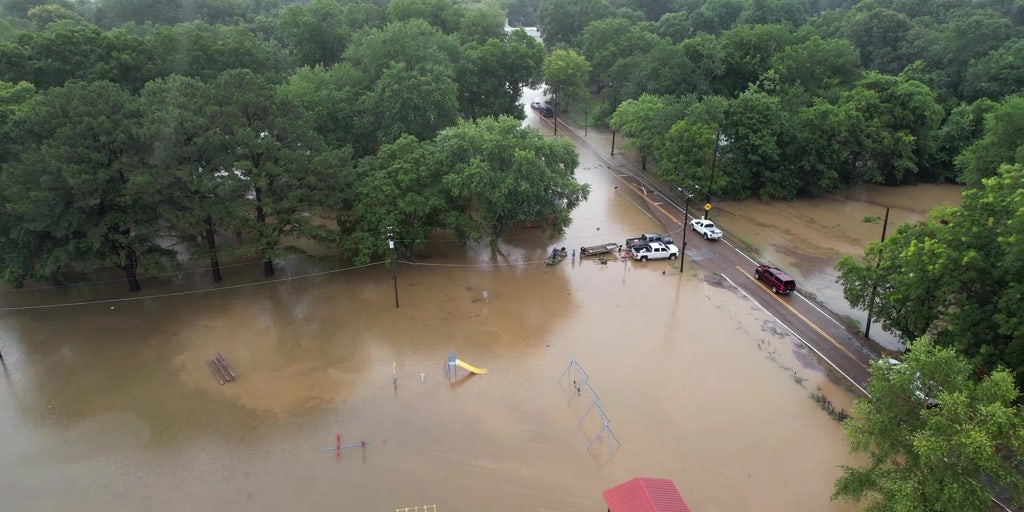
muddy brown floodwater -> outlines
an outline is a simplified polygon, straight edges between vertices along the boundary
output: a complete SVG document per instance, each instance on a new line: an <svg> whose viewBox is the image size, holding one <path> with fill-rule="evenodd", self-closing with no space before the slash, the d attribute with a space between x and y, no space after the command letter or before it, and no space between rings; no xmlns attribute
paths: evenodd
<svg viewBox="0 0 1024 512"><path fill-rule="evenodd" d="M219 291L120 302L0 312L0 345L7 362L0 388L0 506L4 511L388 510L436 503L438 511L603 511L602 490L639 474L673 479L694 511L849 511L853 505L828 501L840 465L853 463L838 425L809 396L822 392L840 408L848 408L852 396L830 382L819 362L748 301L690 265L680 277L677 262L565 261L550 267L542 262L554 245L571 248L624 239L641 231L659 229L636 198L619 189L612 173L584 155L577 176L594 187L564 239L551 242L532 230L515 233L493 252L487 245L467 247L436 239L398 270L398 309L390 269L385 264L261 285L258 265L226 268L227 281ZM5 306L91 300L106 293L99 285L89 293L71 290L7 291L0 296ZM568 379L558 379L574 357L585 371L612 433L622 443L610 458L601 417L585 388L578 396ZM238 381L218 386L203 362L222 353L238 375ZM200 273L189 280L145 283L147 294L177 293L205 280ZM489 372L443 379L447 353ZM283 263L280 274L295 277L319 270L312 264L293 260ZM332 448L339 433L343 443L367 441L366 448L345 449L338 461Z"/></svg>
<svg viewBox="0 0 1024 512"><path fill-rule="evenodd" d="M863 330L867 317L865 312L851 308L842 295L842 289L836 283L835 263L843 254L852 254L860 258L868 241L880 240L886 208L890 208L887 234L892 235L901 224L921 221L935 206L960 206L962 186L947 184L927 184L897 188L867 185L818 198L787 202L763 202L756 199L738 202L724 202L712 213L733 243L741 247L752 247L759 253L758 259L777 265L797 279L802 293L816 298L837 314L855 323ZM886 332L876 322L870 332L872 340L893 351L905 348L902 342Z"/></svg>

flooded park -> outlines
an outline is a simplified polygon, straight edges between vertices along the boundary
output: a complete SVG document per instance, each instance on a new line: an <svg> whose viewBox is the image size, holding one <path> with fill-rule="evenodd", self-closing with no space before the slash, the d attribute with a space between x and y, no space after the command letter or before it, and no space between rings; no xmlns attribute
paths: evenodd
<svg viewBox="0 0 1024 512"><path fill-rule="evenodd" d="M849 454L839 425L811 397L821 394L842 410L856 397L805 348L748 299L688 261L681 275L678 261L644 262L576 257L551 266L543 262L552 247L620 242L643 231L660 231L640 198L619 187L613 172L584 151L577 177L593 188L565 237L551 242L536 230L515 231L494 250L486 243L464 247L440 235L398 266L395 281L388 263L346 269L297 257L279 262L278 281L264 282L259 263L225 267L225 282L213 289L204 271L144 281L144 298L128 297L121 282L57 289L3 290L0 294L0 345L5 361L0 397L0 498L6 511L379 510L435 505L438 511L604 511L601 491L638 475L673 479L692 511L853 511L856 505L828 500L840 465L861 462ZM795 275L804 289L844 315L858 315L832 305L843 300L830 264L845 251L861 255L864 243L879 236L881 224L863 221L893 207L890 223L921 218L930 205L959 200L957 187L931 186L892 190L868 186L840 196L778 204L749 201L722 205L716 219L734 244L748 246ZM221 353L238 379L219 385L206 363ZM446 378L448 354L488 372L474 375L459 367Z"/></svg>

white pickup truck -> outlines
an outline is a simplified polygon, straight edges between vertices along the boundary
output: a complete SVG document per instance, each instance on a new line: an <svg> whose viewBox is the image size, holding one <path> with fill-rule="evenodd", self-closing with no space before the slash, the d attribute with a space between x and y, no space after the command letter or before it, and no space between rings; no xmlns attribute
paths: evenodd
<svg viewBox="0 0 1024 512"><path fill-rule="evenodd" d="M702 235L704 239L708 240L717 239L721 239L723 235L722 231L716 227L712 221L703 219L695 219L690 222L691 231L692 230Z"/></svg>
<svg viewBox="0 0 1024 512"><path fill-rule="evenodd" d="M668 259L673 260L677 258L679 254L679 250L674 244L665 244L656 242L645 244L639 244L630 249L630 253L632 258L639 261L646 261L650 259Z"/></svg>

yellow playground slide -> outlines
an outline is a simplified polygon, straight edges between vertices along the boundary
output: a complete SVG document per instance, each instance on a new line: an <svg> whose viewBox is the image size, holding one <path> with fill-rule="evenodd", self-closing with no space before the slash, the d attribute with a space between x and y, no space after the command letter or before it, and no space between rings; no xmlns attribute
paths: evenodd
<svg viewBox="0 0 1024 512"><path fill-rule="evenodd" d="M465 362L460 359L455 359L455 364L460 367L466 370L475 374L482 374L487 373L487 369L483 368L478 368Z"/></svg>

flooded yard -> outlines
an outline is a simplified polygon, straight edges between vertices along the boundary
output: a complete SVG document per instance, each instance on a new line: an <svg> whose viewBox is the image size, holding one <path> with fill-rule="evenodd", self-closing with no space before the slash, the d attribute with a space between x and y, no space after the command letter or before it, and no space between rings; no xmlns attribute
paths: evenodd
<svg viewBox="0 0 1024 512"><path fill-rule="evenodd" d="M819 363L748 300L689 264L681 277L677 261L640 263L578 258L550 266L543 263L552 246L576 247L621 240L642 231L660 229L606 169L584 156L578 176L594 188L564 239L549 241L532 229L514 233L494 251L486 244L465 248L449 240L437 239L398 268L397 297L388 265L336 272L291 259L283 276L319 275L270 284L258 281L259 265L228 268L223 290L174 295L205 284L206 275L185 276L184 284L145 282L145 293L166 294L162 298L0 312L0 346L7 360L0 394L0 494L8 511L381 510L436 504L439 511L604 511L601 490L638 475L671 478L694 511L848 511L854 506L828 501L839 464L853 464L839 426L810 397L822 392L839 408L848 408L852 396L832 383ZM4 307L81 300L86 293L49 290L4 292ZM239 376L236 382L218 385L204 362L220 352ZM448 353L488 373L443 377ZM589 377L589 389L559 378L574 359ZM334 453L338 435L343 443L369 443Z"/></svg>

